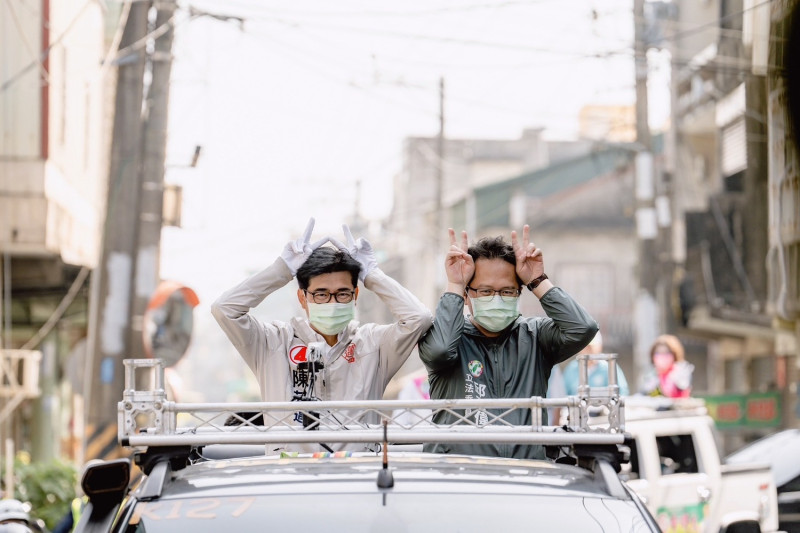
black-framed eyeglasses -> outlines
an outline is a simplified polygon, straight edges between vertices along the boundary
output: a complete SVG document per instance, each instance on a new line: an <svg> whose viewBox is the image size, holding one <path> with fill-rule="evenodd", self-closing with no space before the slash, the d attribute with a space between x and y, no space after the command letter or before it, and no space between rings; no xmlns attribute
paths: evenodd
<svg viewBox="0 0 800 533"><path fill-rule="evenodd" d="M499 290L495 290L490 288L473 288L468 286L466 287L475 294L470 295L483 301L487 301L494 297L495 294L499 294L502 300L507 301L511 301L519 297L521 292L519 288L504 288Z"/></svg>
<svg viewBox="0 0 800 533"><path fill-rule="evenodd" d="M341 290L336 292L320 291L311 292L304 290L306 295L310 294L314 303L321 304L329 303L332 297L339 303L348 303L352 301L356 290Z"/></svg>

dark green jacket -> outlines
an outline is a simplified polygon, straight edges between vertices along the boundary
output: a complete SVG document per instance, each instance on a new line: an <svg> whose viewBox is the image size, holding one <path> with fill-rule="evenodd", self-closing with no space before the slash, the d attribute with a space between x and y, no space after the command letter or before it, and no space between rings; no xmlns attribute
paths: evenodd
<svg viewBox="0 0 800 533"><path fill-rule="evenodd" d="M576 354L592 340L598 330L598 325L590 315L562 289L555 287L547 292L540 301L547 317L520 317L497 337L485 337L464 315L464 298L454 293L444 293L439 302L432 327L419 343L420 356L428 371L431 399L473 399L546 397L547 383L553 366ZM545 458L542 446L500 444L431 444L424 447L424 451L521 458ZM531 419L530 410L520 409L505 417L506 421L521 425L530 425ZM435 423L448 423L456 417L448 413L437 413L434 418Z"/></svg>

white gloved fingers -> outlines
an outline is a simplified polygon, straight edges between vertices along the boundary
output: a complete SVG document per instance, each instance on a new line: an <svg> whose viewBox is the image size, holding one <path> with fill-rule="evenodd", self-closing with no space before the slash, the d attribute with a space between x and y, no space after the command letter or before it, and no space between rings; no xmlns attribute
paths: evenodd
<svg viewBox="0 0 800 533"><path fill-rule="evenodd" d="M370 253L370 255L373 251L371 244L364 238L359 238L357 242L357 249L366 253Z"/></svg>
<svg viewBox="0 0 800 533"><path fill-rule="evenodd" d="M325 238L311 245L310 240L315 222L315 218L311 217L303 233L302 237L288 242L280 256L290 270L293 277L297 271L314 249L325 242Z"/></svg>
<svg viewBox="0 0 800 533"><path fill-rule="evenodd" d="M344 251L349 252L349 250L345 244L338 240L330 236L329 240L335 247L341 251Z"/></svg>
<svg viewBox="0 0 800 533"><path fill-rule="evenodd" d="M326 243L331 241L330 237L327 236L309 245L310 250L313 251L315 250Z"/></svg>
<svg viewBox="0 0 800 533"><path fill-rule="evenodd" d="M310 241L311 236L315 223L314 217L311 217L303 233L303 236L300 242L307 245Z"/></svg>
<svg viewBox="0 0 800 533"><path fill-rule="evenodd" d="M346 240L350 249L357 249L357 245L355 240L347 224L343 224L342 227Z"/></svg>

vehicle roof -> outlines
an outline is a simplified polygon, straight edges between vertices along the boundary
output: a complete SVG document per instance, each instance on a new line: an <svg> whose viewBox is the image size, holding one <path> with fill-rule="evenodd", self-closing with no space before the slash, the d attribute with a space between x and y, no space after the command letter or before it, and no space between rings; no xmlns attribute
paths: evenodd
<svg viewBox="0 0 800 533"><path fill-rule="evenodd" d="M800 457L800 429L787 429L762 438L749 444L725 458L725 464L762 463L766 462L770 465L775 478L776 486L780 487L800 475L800 461L796 458Z"/></svg>
<svg viewBox="0 0 800 533"><path fill-rule="evenodd" d="M659 397L649 397L638 395L625 398L625 416L626 422L642 420L666 418L707 416L707 411L704 400L697 398L688 398L674 399Z"/></svg>
<svg viewBox="0 0 800 533"><path fill-rule="evenodd" d="M306 493L322 493L372 490L377 491L377 476L382 467L381 457L369 454L360 456L316 458L312 457L295 457L287 458L267 457L219 460L197 463L175 472L164 488L161 498L184 497L189 493L195 496L286 493L296 490ZM419 492L431 490L435 486L437 491L467 492L486 494L571 494L584 497L610 497L609 490L601 478L596 480L594 474L582 468L542 461L449 455L404 453L389 455L389 468L394 478L393 492Z"/></svg>

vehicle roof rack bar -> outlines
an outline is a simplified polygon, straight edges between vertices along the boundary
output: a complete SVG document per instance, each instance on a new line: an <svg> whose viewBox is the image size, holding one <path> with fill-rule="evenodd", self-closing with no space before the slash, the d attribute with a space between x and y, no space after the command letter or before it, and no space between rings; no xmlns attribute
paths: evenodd
<svg viewBox="0 0 800 533"><path fill-rule="evenodd" d="M216 444L266 444L331 442L332 443L374 443L383 441L382 429L376 428L321 431L303 431L277 432L273 430L262 432L249 432L233 431L221 433L181 433L170 435L151 435L145 434L128 436L123 439L123 445L132 447L147 446L176 446L185 445L202 446ZM387 437L390 443L397 444L433 443L528 444L555 445L563 446L577 444L623 444L625 437L623 433L582 433L555 431L550 433L512 432L500 432L493 428L481 430L471 430L460 432L445 428L426 431L397 430L396 426L389 425L387 429Z"/></svg>
<svg viewBox="0 0 800 533"><path fill-rule="evenodd" d="M125 360L126 386L122 401L118 403L118 438L123 446L137 447L158 446L196 446L214 444L316 443L321 442L350 443L382 442L381 423L386 420L389 441L393 443L508 443L553 445L586 444L618 444L624 441L624 402L613 388L584 388L580 395L561 398L519 398L436 400L321 401L230 403L177 403L166 399L163 387L163 366L157 359ZM571 425L564 427L543 425L542 411L549 407L566 407L570 415ZM136 390L136 379L130 376L145 367L154 371L150 390ZM607 415L607 424L589 426L590 410L602 409ZM515 425L519 410L531 410L531 423L523 426ZM448 413L451 422L436 425L433 417L438 413ZM401 417L410 413L417 417L411 423ZM297 422L300 416L308 422L305 427ZM426 414L417 414L420 409L426 409Z"/></svg>
<svg viewBox="0 0 800 533"><path fill-rule="evenodd" d="M584 429L588 428L590 417L596 424L598 413L607 417L607 428L617 428L624 431L624 401L620 394L620 389L617 378L617 354L609 353L599 354L581 354L576 357L578 363L579 373L578 396L581 400L580 405L568 408L569 424ZM607 365L607 386L601 387L592 387L589 383L588 374L590 361L605 361Z"/></svg>

